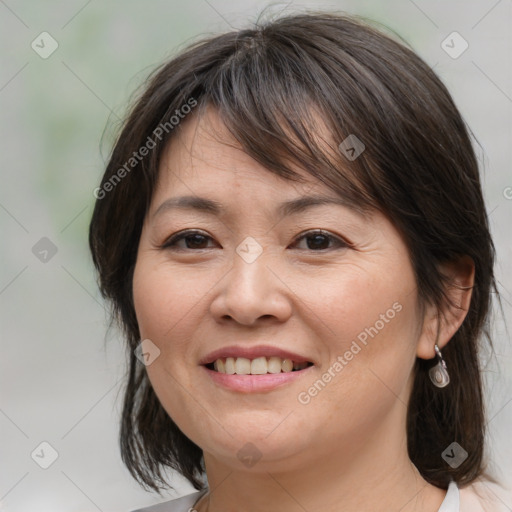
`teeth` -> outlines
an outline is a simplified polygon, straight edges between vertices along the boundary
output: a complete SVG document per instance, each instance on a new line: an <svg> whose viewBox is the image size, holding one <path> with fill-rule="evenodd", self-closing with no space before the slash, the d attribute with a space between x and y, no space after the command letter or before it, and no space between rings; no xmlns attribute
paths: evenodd
<svg viewBox="0 0 512 512"><path fill-rule="evenodd" d="M282 368L282 360L278 357L273 356L269 358L267 365L267 371L270 373L280 373Z"/></svg>
<svg viewBox="0 0 512 512"><path fill-rule="evenodd" d="M225 362L225 373L228 374L235 374L235 362L234 358L227 358Z"/></svg>
<svg viewBox="0 0 512 512"><path fill-rule="evenodd" d="M291 372L293 368L293 361L289 359L284 359L282 363L282 371L285 372Z"/></svg>
<svg viewBox="0 0 512 512"><path fill-rule="evenodd" d="M267 361L265 357L260 357L251 361L250 366L250 373L254 375L266 374L268 366Z"/></svg>
<svg viewBox="0 0 512 512"><path fill-rule="evenodd" d="M221 359L219 359L215 361L214 366L215 370L221 373L226 373L224 361Z"/></svg>
<svg viewBox="0 0 512 512"><path fill-rule="evenodd" d="M307 362L294 363L291 359L283 359L273 356L268 358L264 357L258 357L252 360L242 357L236 358L230 357L223 359L217 359L213 364L215 370L220 373L244 375L261 375L269 373L272 374L284 372L290 372L294 370L302 370L308 366Z"/></svg>
<svg viewBox="0 0 512 512"><path fill-rule="evenodd" d="M249 359L240 357L235 359L235 373L241 375L246 375L251 373L251 362Z"/></svg>

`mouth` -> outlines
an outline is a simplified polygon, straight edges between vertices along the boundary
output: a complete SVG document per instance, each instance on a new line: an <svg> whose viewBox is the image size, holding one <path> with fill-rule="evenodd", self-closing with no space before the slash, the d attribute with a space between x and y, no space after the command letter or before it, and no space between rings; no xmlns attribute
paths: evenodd
<svg viewBox="0 0 512 512"><path fill-rule="evenodd" d="M299 372L313 365L311 361L294 361L288 358L282 358L275 356L266 357L262 356L252 359L241 357L222 357L203 365L208 369L218 373L232 375L260 375L286 373Z"/></svg>

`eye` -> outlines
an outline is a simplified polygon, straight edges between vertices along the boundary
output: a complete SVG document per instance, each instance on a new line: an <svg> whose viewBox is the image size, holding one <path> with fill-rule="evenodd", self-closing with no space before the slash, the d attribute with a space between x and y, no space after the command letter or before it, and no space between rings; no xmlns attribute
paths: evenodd
<svg viewBox="0 0 512 512"><path fill-rule="evenodd" d="M306 240L306 249L315 250L315 251L328 249L333 247L328 247L329 242L333 242L340 248L345 248L349 247L349 243L335 236L321 230L315 230L304 233L295 239L295 243L299 240Z"/></svg>
<svg viewBox="0 0 512 512"><path fill-rule="evenodd" d="M207 246L208 240L213 240L210 236L196 230L187 230L178 233L169 238L162 246L162 248L177 250L198 249L198 250L212 248ZM299 249L313 250L316 251L330 249L334 249L328 245L332 242L337 246L333 248L346 248L351 245L340 238L321 230L313 230L302 234L294 240L294 245L297 245L297 241L306 240L306 247L299 247ZM185 246L177 244L182 241L184 241Z"/></svg>
<svg viewBox="0 0 512 512"><path fill-rule="evenodd" d="M211 237L199 231L193 230L187 230L174 235L163 244L161 248L176 248L177 250L190 249L209 249L205 245L209 238L211 241ZM183 240L185 243L185 247L181 246L178 246L178 242L180 242Z"/></svg>

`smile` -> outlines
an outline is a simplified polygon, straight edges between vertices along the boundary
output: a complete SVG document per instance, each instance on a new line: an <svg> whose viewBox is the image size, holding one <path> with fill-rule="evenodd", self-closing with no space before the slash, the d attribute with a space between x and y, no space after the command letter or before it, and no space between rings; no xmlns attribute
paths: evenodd
<svg viewBox="0 0 512 512"><path fill-rule="evenodd" d="M306 361L296 362L288 358L282 358L275 356L267 357L261 356L253 359L249 359L244 357L237 357L217 358L214 362L204 365L209 369L219 373L231 375L235 374L240 375L259 375L285 373L293 372L302 370L314 364Z"/></svg>

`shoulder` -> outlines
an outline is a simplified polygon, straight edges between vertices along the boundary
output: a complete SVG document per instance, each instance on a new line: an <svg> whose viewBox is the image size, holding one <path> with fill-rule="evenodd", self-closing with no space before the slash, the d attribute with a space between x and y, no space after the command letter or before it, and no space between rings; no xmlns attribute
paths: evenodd
<svg viewBox="0 0 512 512"><path fill-rule="evenodd" d="M509 512L512 508L512 491L508 490L496 483L491 482L488 480L482 480L478 479L470 484L459 489L460 497L460 512Z"/></svg>
<svg viewBox="0 0 512 512"><path fill-rule="evenodd" d="M173 500L167 501L162 503L138 509L131 512L191 512L190 510L199 499L206 491L205 490L192 493Z"/></svg>

